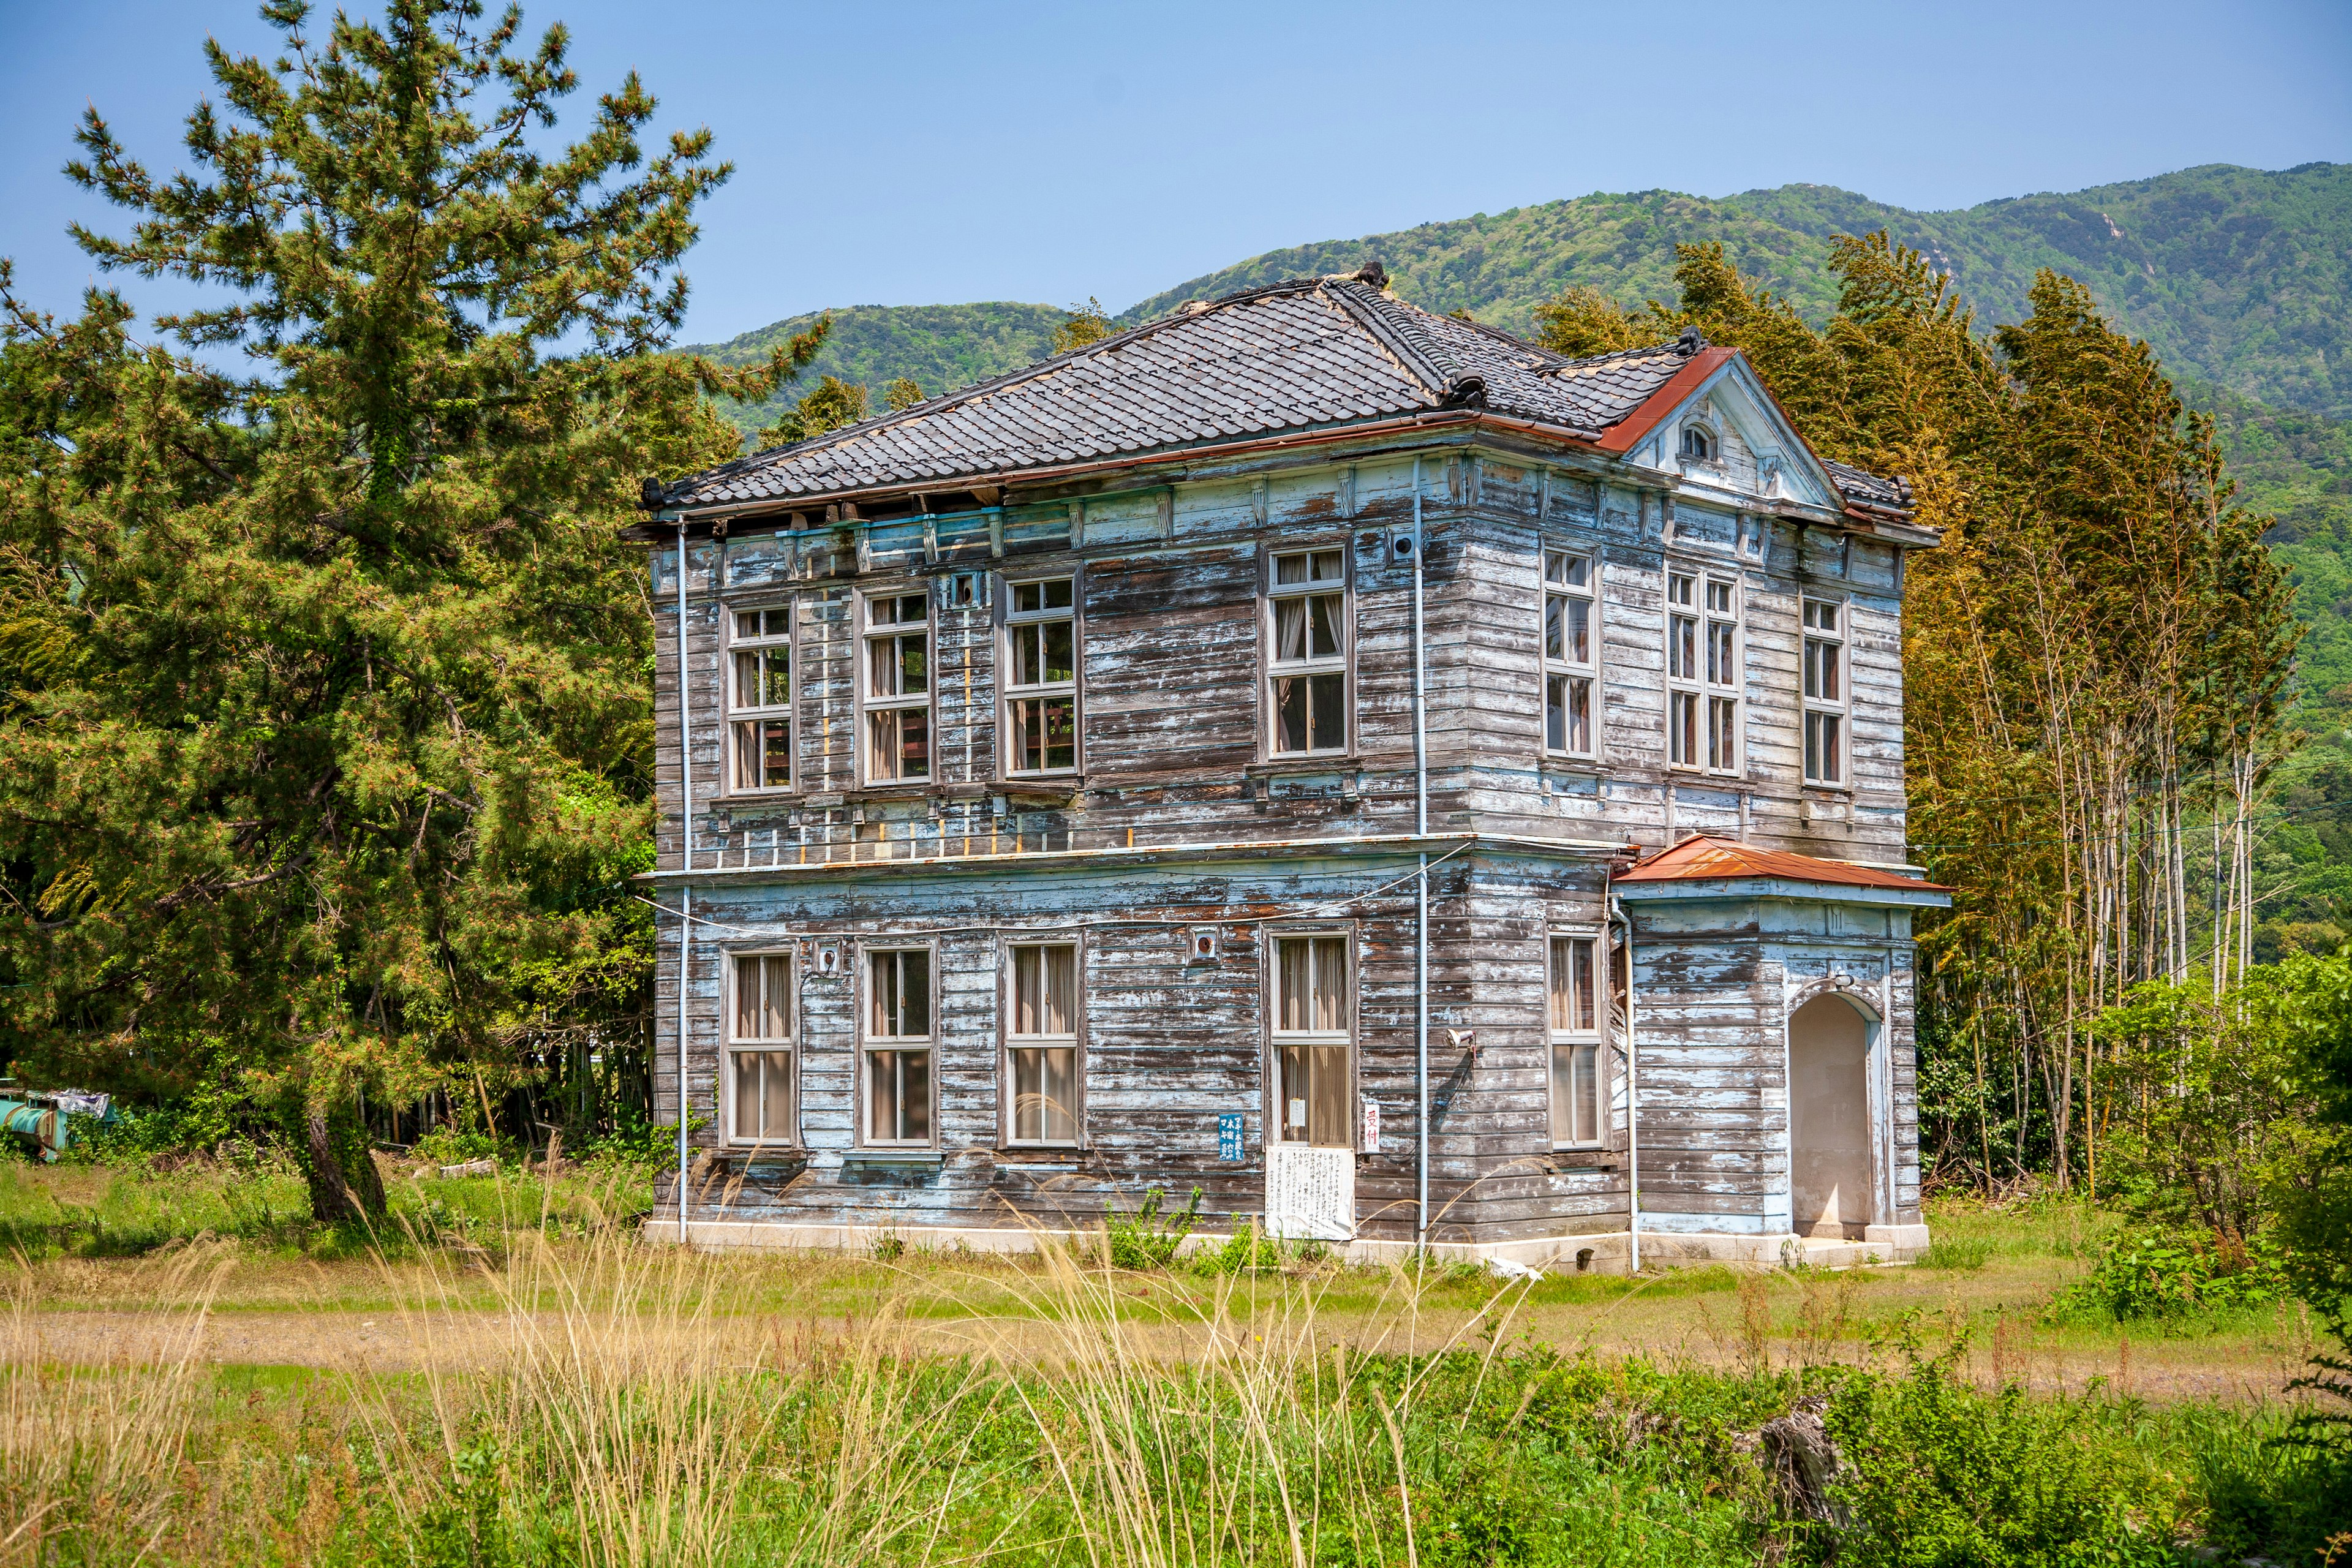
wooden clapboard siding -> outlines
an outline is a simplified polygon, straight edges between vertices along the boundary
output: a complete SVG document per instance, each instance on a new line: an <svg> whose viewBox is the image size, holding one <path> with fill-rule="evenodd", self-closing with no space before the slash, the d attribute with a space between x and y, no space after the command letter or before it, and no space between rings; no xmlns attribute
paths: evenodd
<svg viewBox="0 0 2352 1568"><path fill-rule="evenodd" d="M658 917L656 1113L677 1117L677 1019L686 1010L688 1109L708 1119L718 1102L726 950L785 945L803 961L797 1146L746 1164L713 1121L693 1134L740 1183L732 1216L817 1224L1086 1225L1157 1185L1176 1204L1197 1184L1213 1229L1258 1211L1268 1099L1265 977L1271 932L1305 911L1356 942L1357 1091L1381 1105L1383 1143L1358 1159L1359 1211L1367 1235L1410 1237L1417 1169L1413 851L1346 841L1410 834L1414 821L1412 576L1387 560L1389 531L1412 521L1412 449L1339 448L1327 459L1238 459L1165 487L1029 498L997 512L829 529L788 540L751 531L689 549L685 688L691 694L699 918L681 996L676 915ZM1622 1122L1606 1150L1569 1158L1551 1150L1544 980L1549 931L1603 930L1610 862L1699 829L1841 859L1904 859L1900 587L1892 550L1775 519L1758 554L1740 554L1735 514L1694 505L1670 518L1654 477L1573 470L1536 454L1433 435L1422 446L1429 821L1440 863L1431 874L1431 1196L1440 1241L1622 1231L1630 1187ZM1738 1227L1787 1205L1789 1119L1782 1028L1791 988L1834 972L1885 994L1895 1217L1916 1221L1918 1182L1908 925L1880 910L1756 904L1636 910L1644 1205ZM904 1169L856 1163L857 979L815 981L806 969L820 939L858 944L921 937L938 952L938 1164ZM1349 551L1352 745L1343 757L1267 758L1264 552L1338 544ZM1082 932L1087 1065L1082 1151L1004 1148L1000 1006L1007 932ZM1663 574L1685 562L1742 584L1744 754L1738 777L1704 777L1666 768ZM1080 582L1083 775L1063 782L1007 779L999 731L1007 582L1067 574ZM868 788L856 770L857 595L921 591L932 607L933 776L916 787ZM776 795L726 792L722 600L794 607L797 787ZM1575 763L1542 752L1542 550L1591 550L1600 616L1599 760ZM1848 602L1852 790L1807 790L1800 780L1799 598L1810 587ZM654 551L658 867L683 866L675 552ZM1216 1160L1217 1112L1246 1113L1248 1162ZM1221 955L1197 963L1184 944L1187 925L1214 926ZM1727 437L1724 471L1755 483L1753 458ZM951 603L955 576L977 580L981 604ZM1623 1089L1612 1046L1606 1095Z"/></svg>

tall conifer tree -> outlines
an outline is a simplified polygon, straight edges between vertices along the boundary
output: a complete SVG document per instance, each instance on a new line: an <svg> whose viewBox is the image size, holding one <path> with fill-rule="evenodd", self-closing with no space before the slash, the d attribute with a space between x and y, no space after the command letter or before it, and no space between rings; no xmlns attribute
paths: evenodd
<svg viewBox="0 0 2352 1568"><path fill-rule="evenodd" d="M556 149L544 140L575 83L560 26L523 50L517 11L487 21L477 0L391 0L380 26L338 16L320 38L297 0L270 0L284 49L270 64L206 46L219 96L187 120L188 172L160 179L130 155L93 110L71 175L134 215L127 237L75 231L100 266L225 287L226 300L157 322L181 351L137 342L123 301L94 291L80 320L59 326L8 298L0 478L0 563L10 595L0 642L11 707L0 722L1 955L14 971L0 1005L19 1062L99 1086L171 1092L210 1074L282 1116L310 1160L314 1213L331 1220L382 1203L355 1115L360 1101L464 1085L486 1106L521 1055L584 1031L626 1030L641 1006L649 937L624 879L644 859L652 769L643 560L618 540L646 475L692 470L740 449L709 396L763 397L815 352L812 334L748 374L656 354L681 320L696 204L728 174L704 132L675 135L648 159L640 142L656 106L633 75L598 101L582 139Z"/></svg>

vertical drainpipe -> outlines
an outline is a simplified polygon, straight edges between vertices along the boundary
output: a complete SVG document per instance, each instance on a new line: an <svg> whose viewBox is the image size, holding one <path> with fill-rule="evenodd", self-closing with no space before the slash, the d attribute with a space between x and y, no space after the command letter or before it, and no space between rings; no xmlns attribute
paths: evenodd
<svg viewBox="0 0 2352 1568"><path fill-rule="evenodd" d="M677 1172L678 1241L683 1247L688 1242L688 1005L692 919L690 885L682 882L679 951L677 1055ZM688 668L688 547L686 521L681 515L677 529L677 634L682 797L681 838L682 870L692 870L692 834L693 794L691 775L690 687Z"/></svg>
<svg viewBox="0 0 2352 1568"><path fill-rule="evenodd" d="M1428 958L1428 857L1424 847L1418 856L1416 961L1416 1029L1419 1151L1417 1177L1416 1249L1426 1247L1428 1227L1430 1144ZM1421 458L1414 458L1412 483L1413 527L1413 729L1416 789L1416 836L1425 839L1428 830L1423 593L1423 589Z"/></svg>
<svg viewBox="0 0 2352 1568"><path fill-rule="evenodd" d="M1608 895L1608 907L1612 921L1623 926L1626 960L1625 1039L1627 1060L1627 1113L1629 1182L1628 1207L1630 1269L1637 1275L1641 1266L1638 1221L1639 1198L1638 1088L1635 1001L1637 973L1632 923L1613 892Z"/></svg>

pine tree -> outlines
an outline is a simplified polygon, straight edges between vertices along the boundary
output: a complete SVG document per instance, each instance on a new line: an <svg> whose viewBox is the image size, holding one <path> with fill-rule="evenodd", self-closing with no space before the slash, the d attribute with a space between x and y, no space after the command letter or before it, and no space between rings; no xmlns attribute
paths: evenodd
<svg viewBox="0 0 2352 1568"><path fill-rule="evenodd" d="M59 325L7 297L0 542L9 606L0 637L11 705L0 727L1 958L16 972L0 1005L17 1068L151 1093L218 1078L279 1118L309 1161L314 1215L328 1221L382 1205L356 1109L461 1082L489 1097L556 1044L641 1027L650 930L625 879L646 861L652 774L643 561L619 540L646 475L690 471L738 450L710 397L761 398L816 352L812 333L750 374L657 354L682 317L695 205L730 173L698 131L646 158L639 139L656 107L634 75L599 102L583 139L551 153L536 139L576 85L560 26L520 52L517 12L486 24L477 0L392 0L380 26L337 16L322 42L295 0L271 0L283 52L270 64L206 46L219 96L187 119L188 174L157 179L89 112L71 175L134 215L127 238L74 231L100 266L226 287L227 300L157 321L179 349L137 341L123 300L94 290L79 320Z"/></svg>

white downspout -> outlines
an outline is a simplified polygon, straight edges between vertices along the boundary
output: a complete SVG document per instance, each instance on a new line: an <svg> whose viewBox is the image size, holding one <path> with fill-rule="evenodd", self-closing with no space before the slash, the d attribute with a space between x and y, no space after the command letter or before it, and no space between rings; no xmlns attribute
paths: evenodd
<svg viewBox="0 0 2352 1568"><path fill-rule="evenodd" d="M1613 893L1608 895L1608 906L1612 921L1623 926L1627 985L1625 1000L1625 1027L1629 1185L1628 1208L1630 1270L1637 1275L1641 1267L1638 1219L1639 1206L1638 1084L1635 1003L1637 975L1632 923L1622 909L1622 902Z"/></svg>
<svg viewBox="0 0 2352 1568"><path fill-rule="evenodd" d="M1419 854L1417 883L1416 974L1418 1132L1417 1251L1425 1248L1429 1224L1430 1140L1428 954L1428 858L1425 848ZM1416 836L1424 839L1428 834L1425 700L1421 458L1414 458L1412 483L1413 728L1416 794Z"/></svg>
<svg viewBox="0 0 2352 1568"><path fill-rule="evenodd" d="M683 1247L688 1240L688 1005L692 921L690 884L682 884L679 952L677 1053L677 1172L678 1241ZM681 837L682 869L691 872L693 798L691 769L690 684L688 668L688 637L687 617L688 562L686 521L680 517L677 529L677 661L679 697L682 798Z"/></svg>

